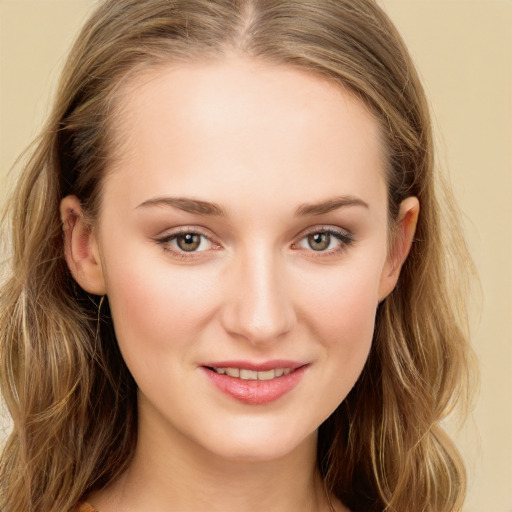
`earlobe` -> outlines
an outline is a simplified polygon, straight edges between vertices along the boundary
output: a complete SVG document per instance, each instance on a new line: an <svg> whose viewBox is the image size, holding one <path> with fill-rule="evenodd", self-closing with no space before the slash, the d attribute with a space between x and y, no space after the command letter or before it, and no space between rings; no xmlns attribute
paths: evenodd
<svg viewBox="0 0 512 512"><path fill-rule="evenodd" d="M93 228L85 221L84 214L79 199L75 196L70 195L61 200L60 211L64 236L64 252L66 261L75 280L85 291L97 295L102 295L106 294L105 282L97 240Z"/></svg>
<svg viewBox="0 0 512 512"><path fill-rule="evenodd" d="M416 230L420 206L417 197L407 197L401 204L397 223L386 262L381 275L381 279L379 289L379 302L385 299L393 290L398 280L401 269L410 251Z"/></svg>

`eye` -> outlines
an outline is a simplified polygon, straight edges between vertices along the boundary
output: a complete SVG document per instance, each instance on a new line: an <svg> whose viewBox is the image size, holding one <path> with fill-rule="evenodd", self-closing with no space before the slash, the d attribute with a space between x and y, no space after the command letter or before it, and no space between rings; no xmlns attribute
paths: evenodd
<svg viewBox="0 0 512 512"><path fill-rule="evenodd" d="M201 246L203 239L202 235L195 233L188 233L184 234L181 234L175 237L174 241L177 247L182 250L188 252L197 251Z"/></svg>
<svg viewBox="0 0 512 512"><path fill-rule="evenodd" d="M353 238L349 234L332 229L322 229L310 233L305 236L298 242L297 247L304 249L309 249L315 252L319 252L334 253L342 250L353 242Z"/></svg>
<svg viewBox="0 0 512 512"><path fill-rule="evenodd" d="M331 241L331 237L330 233L324 232L317 233L311 234L307 236L307 242L310 248L316 251L323 251L329 248Z"/></svg>
<svg viewBox="0 0 512 512"><path fill-rule="evenodd" d="M194 253L206 251L214 248L214 245L208 237L200 233L192 231L180 231L180 232L167 235L156 240L161 245L168 251L180 254L187 253Z"/></svg>

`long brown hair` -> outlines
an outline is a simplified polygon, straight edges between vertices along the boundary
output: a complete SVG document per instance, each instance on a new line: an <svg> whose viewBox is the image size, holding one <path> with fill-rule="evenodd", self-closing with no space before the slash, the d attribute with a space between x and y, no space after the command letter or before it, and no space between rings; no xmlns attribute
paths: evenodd
<svg viewBox="0 0 512 512"><path fill-rule="evenodd" d="M71 278L64 259L59 203L66 194L77 194L92 223L100 210L102 180L119 147L112 135L123 84L136 72L165 63L220 58L231 50L276 64L291 65L326 78L353 92L372 112L380 124L388 159L389 218L394 222L402 199L417 196L422 206L415 241L394 292L379 306L372 350L362 374L351 393L319 430L318 465L328 488L355 511L451 512L461 506L466 488L463 460L439 424L458 402L466 402L471 376L471 351L468 344L465 304L466 278L455 270L471 267L450 195L434 170L432 132L425 95L411 59L396 29L373 0L104 0L83 28L65 67L52 112L12 196L9 212L11 265L1 292L0 340L1 388L14 425L0 458L0 508L3 512L70 511L85 494L105 485L125 470L133 453L137 437L136 386L119 353L108 309L108 301L85 293Z"/></svg>

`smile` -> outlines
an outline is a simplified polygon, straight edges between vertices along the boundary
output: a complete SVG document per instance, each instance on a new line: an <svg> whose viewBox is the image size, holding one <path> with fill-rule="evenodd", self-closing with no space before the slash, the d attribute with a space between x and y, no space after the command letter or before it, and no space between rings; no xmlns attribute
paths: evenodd
<svg viewBox="0 0 512 512"><path fill-rule="evenodd" d="M290 368L278 368L265 371L259 371L240 368L219 368L213 367L208 369L210 369L218 374L225 375L243 380L255 380L266 381L285 376L291 373L294 369Z"/></svg>
<svg viewBox="0 0 512 512"><path fill-rule="evenodd" d="M235 361L203 365L201 368L215 389L235 400L247 405L264 405L278 400L289 393L298 386L311 364L280 360L259 364L245 363Z"/></svg>

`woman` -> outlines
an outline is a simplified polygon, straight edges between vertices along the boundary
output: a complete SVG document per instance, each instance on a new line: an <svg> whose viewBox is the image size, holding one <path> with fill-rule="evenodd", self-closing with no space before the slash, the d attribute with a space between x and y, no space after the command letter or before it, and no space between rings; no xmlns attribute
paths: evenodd
<svg viewBox="0 0 512 512"><path fill-rule="evenodd" d="M453 511L461 507L465 488L464 468L458 452L439 424L458 401L466 399L470 356L464 314L464 289L452 269L469 261L453 210L449 210L433 168L432 136L425 96L405 47L390 21L373 1L106 0L98 7L78 38L63 75L52 114L11 201L12 269L2 291L1 336L2 389L15 426L1 456L1 508L5 511L192 511L199 510L354 511Z"/></svg>

